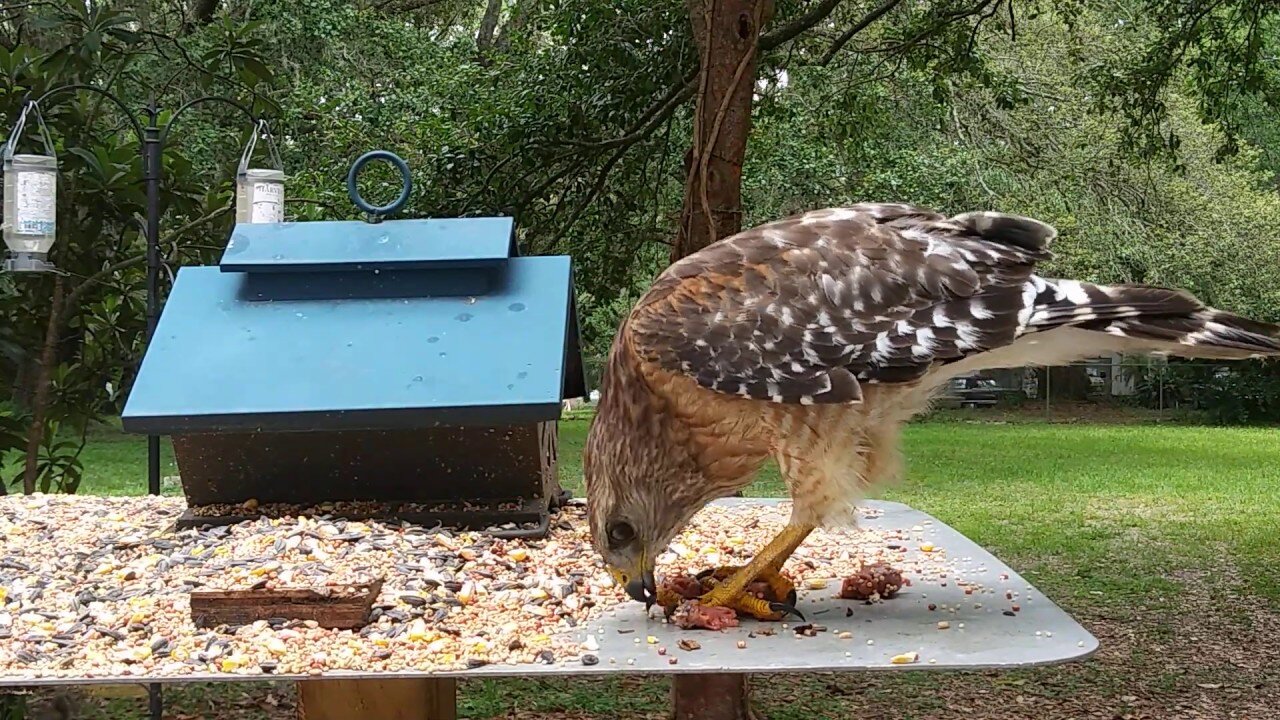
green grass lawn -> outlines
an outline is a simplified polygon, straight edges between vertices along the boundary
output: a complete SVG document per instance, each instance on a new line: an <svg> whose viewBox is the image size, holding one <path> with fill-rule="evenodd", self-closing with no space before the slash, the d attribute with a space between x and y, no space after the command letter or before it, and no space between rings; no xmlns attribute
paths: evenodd
<svg viewBox="0 0 1280 720"><path fill-rule="evenodd" d="M1207 687L1254 686L1224 700L1233 708L1248 708L1256 688L1280 686L1280 663L1249 663L1236 657L1237 648L1268 646L1280 657L1280 549L1280 430L1181 426L947 422L913 423L905 434L908 480L883 495L929 512L987 547L1025 575L1102 639L1104 651L1087 664L999 675L896 674L857 682L852 693L826 675L785 678L761 688L759 702L770 718L846 717L903 718L1000 717L1086 718L1072 709L1082 696L1103 710L1149 702L1171 709ZM572 682L486 681L466 684L461 705L466 717L661 717L666 700L661 680L619 679ZM86 446L84 493L145 493L145 441L104 429ZM561 423L561 476L566 487L581 493L581 452L588 421L579 417ZM749 494L779 495L783 489L775 469L764 469ZM1131 717L1220 717L1172 712ZM175 474L165 444L167 474Z"/></svg>

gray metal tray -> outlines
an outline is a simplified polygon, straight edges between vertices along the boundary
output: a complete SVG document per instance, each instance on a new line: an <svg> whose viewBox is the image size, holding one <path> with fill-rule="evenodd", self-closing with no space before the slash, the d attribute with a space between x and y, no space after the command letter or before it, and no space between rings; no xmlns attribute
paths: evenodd
<svg viewBox="0 0 1280 720"><path fill-rule="evenodd" d="M663 622L656 607L649 618L639 603L628 604L577 632L579 642L590 632L597 637L599 663L588 667L575 659L549 665L491 665L464 671L438 672L377 672L337 671L316 675L252 675L209 673L174 676L126 676L37 678L0 675L0 686L20 685L225 682L343 678L552 676L618 674L819 672L1006 669L1056 664L1086 658L1097 650L1098 640L1008 566L957 531L926 514L899 503L868 501L863 505L882 514L860 521L865 528L922 528L923 540L946 548L950 564L968 580L990 587L1017 591L1020 611L1011 616L1004 614L1010 604L1003 595L967 595L959 584L919 584L905 588L892 600L869 605L832 598L837 588L800 592L798 607L810 622L828 628L814 637L796 636L793 622L782 624L745 621L740 627L721 632L683 631ZM891 664L892 656L913 651L920 655L913 664ZM702 647L693 651L680 650L679 639L695 639ZM719 502L777 504L776 499L728 499ZM772 637L758 634L765 628L777 631ZM937 623L949 621L950 629L939 630ZM852 633L852 639L840 639L840 632ZM955 614L943 609L959 606Z"/></svg>

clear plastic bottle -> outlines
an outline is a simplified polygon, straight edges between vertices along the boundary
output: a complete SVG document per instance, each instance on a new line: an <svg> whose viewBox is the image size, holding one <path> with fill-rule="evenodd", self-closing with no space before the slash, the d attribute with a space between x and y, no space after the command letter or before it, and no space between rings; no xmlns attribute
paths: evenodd
<svg viewBox="0 0 1280 720"><path fill-rule="evenodd" d="M47 254L54 242L56 234L57 162L55 158L43 155L17 154L4 162L4 209L3 236L6 246L15 253Z"/></svg>

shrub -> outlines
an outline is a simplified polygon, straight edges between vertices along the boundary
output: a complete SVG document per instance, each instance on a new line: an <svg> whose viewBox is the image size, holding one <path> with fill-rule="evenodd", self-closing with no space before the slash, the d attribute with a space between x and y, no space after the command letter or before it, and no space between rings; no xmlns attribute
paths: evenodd
<svg viewBox="0 0 1280 720"><path fill-rule="evenodd" d="M1224 372L1213 373L1204 384L1200 396L1201 406L1215 424L1232 425L1280 423L1280 361L1251 361L1233 365Z"/></svg>

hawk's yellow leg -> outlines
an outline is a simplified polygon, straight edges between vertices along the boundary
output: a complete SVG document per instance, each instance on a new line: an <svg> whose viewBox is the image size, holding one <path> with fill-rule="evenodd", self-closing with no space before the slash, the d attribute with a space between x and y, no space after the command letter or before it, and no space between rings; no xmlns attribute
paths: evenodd
<svg viewBox="0 0 1280 720"><path fill-rule="evenodd" d="M795 590L794 585L776 568L766 568L746 587L750 588L756 580L766 583L769 587L771 597L778 598L790 602L790 596ZM713 587L723 582L739 571L743 569L743 566L722 566L702 572L698 576L699 580L703 580Z"/></svg>
<svg viewBox="0 0 1280 720"><path fill-rule="evenodd" d="M777 605L746 594L746 587L758 578L769 583L777 597L786 597L793 588L779 572L782 566L813 530L814 526L788 525L784 530L754 556L748 564L737 569L728 577L700 598L700 603L709 606L729 607L762 620L781 620L787 611L777 609Z"/></svg>

